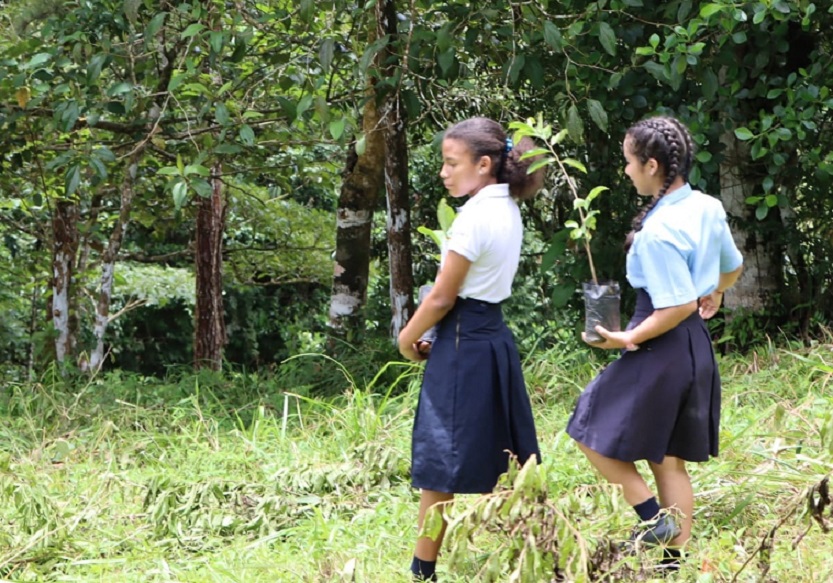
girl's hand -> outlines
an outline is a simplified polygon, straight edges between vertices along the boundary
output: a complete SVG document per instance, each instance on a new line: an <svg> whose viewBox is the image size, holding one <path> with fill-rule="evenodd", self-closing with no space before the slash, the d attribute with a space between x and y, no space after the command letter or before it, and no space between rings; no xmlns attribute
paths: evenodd
<svg viewBox="0 0 833 583"><path fill-rule="evenodd" d="M416 343L416 348L420 355L426 358L430 355L432 344L430 341L421 340Z"/></svg>
<svg viewBox="0 0 833 583"><path fill-rule="evenodd" d="M586 337L586 333L582 332L582 338L585 342L594 347L604 349L624 349L630 351L638 350L640 347L632 342L632 336L630 331L626 331L612 332L599 325L595 327L596 332L605 339L601 342L589 342Z"/></svg>
<svg viewBox="0 0 833 583"><path fill-rule="evenodd" d="M724 293L715 290L709 294L700 298L699 301L699 314L704 320L713 317L719 309L722 303Z"/></svg>
<svg viewBox="0 0 833 583"><path fill-rule="evenodd" d="M427 358L427 354L423 354L418 348L417 343L411 341L400 334L399 341L399 350L403 357L410 361L417 362L423 361ZM424 344L420 342L419 344Z"/></svg>

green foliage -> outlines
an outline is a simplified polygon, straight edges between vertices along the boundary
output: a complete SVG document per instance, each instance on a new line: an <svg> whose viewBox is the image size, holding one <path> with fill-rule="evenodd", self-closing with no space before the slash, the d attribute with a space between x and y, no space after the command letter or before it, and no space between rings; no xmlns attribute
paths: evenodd
<svg viewBox="0 0 833 583"><path fill-rule="evenodd" d="M417 495L408 483L408 449L417 389L416 366L392 363L365 382L357 371L335 362L309 358L336 368L344 393L333 399L303 397L280 379L263 374L182 373L161 380L112 370L91 380L50 374L33 383L5 383L0 402L0 578L11 581L148 581L164 561L164 578L186 581L406 581L416 531ZM678 580L827 580L833 573L826 554L817 550L829 547L831 514L825 480L831 463L830 337L814 348L766 346L752 354L721 359L724 401L720 458L689 467L697 496L693 538L687 549ZM547 581L556 568L569 581L648 580L656 576L661 553L645 549L626 557L615 543L627 539L636 519L617 488L604 485L563 430L577 393L601 364L590 350L563 347L528 359L524 364L540 436L543 462L512 466L491 494L458 497L445 511L450 523L438 568L444 581ZM425 526L436 531L437 513ZM401 382L410 384L406 393L397 393ZM387 381L388 372L401 380Z"/></svg>
<svg viewBox="0 0 833 583"><path fill-rule="evenodd" d="M225 246L229 256L226 267L239 285L287 285L303 283L330 286L332 277L331 254L335 246L335 237L332 214L285 196L275 197L266 189L242 186L240 190L233 191L229 196L228 239Z"/></svg>
<svg viewBox="0 0 833 583"><path fill-rule="evenodd" d="M608 188L604 186L595 186L583 199L579 196L576 182L568 173L566 167L569 166L587 175L586 166L577 160L560 156L556 148L568 136L569 130L565 128L554 134L552 126L544 123L543 117L540 113L536 119L529 118L526 122L513 122L508 126L515 131L515 139L519 140L525 137L531 137L544 144L544 148L536 148L524 153L522 159L539 158L532 162L528 170L529 174L547 166L556 166L573 197L573 207L578 213L580 221L570 220L565 222L571 239L582 241L587 254L593 282L598 283L590 246L599 211L591 208L592 201ZM594 102L594 109L599 110L598 102ZM543 270L549 266L542 266Z"/></svg>
<svg viewBox="0 0 833 583"><path fill-rule="evenodd" d="M325 323L322 315L328 302L328 290L322 286L300 284L275 286L252 286L228 285L224 291L226 329L229 339L225 353L226 364L231 368L244 367L249 370L287 368L281 373L292 379L305 376L311 386L326 385L321 375L306 367L279 364L293 354L324 350ZM108 344L109 354L107 369L116 367L149 375L165 376L167 370L189 364L194 359L190 339L193 334L193 304L172 298L163 305L144 305L124 314L114 321Z"/></svg>
<svg viewBox="0 0 833 583"><path fill-rule="evenodd" d="M153 246L176 261L187 245L193 196L206 197L222 179L223 189L270 192L252 195L262 207L259 221L241 212L249 203L238 201L231 221L235 236L257 249L243 258L244 245L235 248L233 271L248 283L265 279L281 283L327 279L326 260L311 255L330 253L332 235L329 217L303 209L312 203L319 208L332 208L338 164L326 142L311 149L293 147L299 134L321 138L331 113L352 129L352 103L327 102L324 97L341 79L330 69L326 88L307 65L308 46L318 44L322 29L348 33L333 22L298 20L292 31L277 24L305 10L276 3L246 3L245 9L229 11L220 3L154 5L139 1L124 3L99 0L89 3L16 3L11 12L20 18L19 29L3 29L0 41L0 124L4 137L1 205L16 208L11 234L40 233L39 260L31 262L43 269L53 244L51 218L54 201L70 202L77 211L80 245L74 263L82 268L70 298L70 322L79 322L81 335L92 320L90 307L79 299L98 282L97 268L112 231L121 232L120 205L124 211L123 185L131 182L136 196L128 213L126 252L148 257ZM337 55L329 56L328 68L351 63ZM289 192L288 201L266 203Z"/></svg>
<svg viewBox="0 0 833 583"><path fill-rule="evenodd" d="M697 13L676 27L661 27L653 42L636 50L661 84L676 87L689 96L685 115L700 149L691 182L706 190L709 176L728 164L736 166L747 185L743 195L749 210L736 218L749 235L766 242L766 250L756 244L757 252L773 253L778 264L789 264L777 284L780 304L772 302L763 316L775 325L766 330L772 334L778 326L801 321L800 335L806 337L817 305L827 304L815 290L827 289L817 269L831 254L830 238L818 231L819 217L830 217L831 168L825 161L832 147L828 134L820 128L829 123L831 108L831 62L823 57L829 50L829 39L822 33L832 24L833 13L819 9L817 3L753 2L739 4L721 1L704 4ZM735 150L727 134L741 144Z"/></svg>
<svg viewBox="0 0 833 583"><path fill-rule="evenodd" d="M587 169L586 183L609 185L610 193L595 206L607 220L598 225L592 250L598 270L612 279L622 279L621 242L638 204L621 172L620 140L629 124L650 114L663 113L679 117L691 128L698 150L690 178L694 187L724 197L736 227L749 235L747 255L768 254L785 270L765 275L779 291L792 320L802 322L800 334L806 338L818 305L828 314L828 286L819 266L830 265L831 239L824 225L830 224L829 135L820 129L830 122L830 42L823 32L831 26L831 13L810 2L695 3L685 0L644 2L601 2L583 6L530 3L513 9L512 26L506 25L503 2L490 11L443 8L456 35L447 34L439 50L452 52L459 64L458 75L445 77L455 90L452 109L461 116L477 113L511 120L538 112L568 133L562 153ZM570 210L555 190L534 202L535 224L545 239L553 241L546 259L553 261L552 275L560 281L552 297L562 303L573 291L582 266L556 253L569 245L554 237L550 225L563 225ZM770 335L787 322L767 307ZM736 203L729 200L735 180L741 180L744 192ZM554 73L542 85L537 66ZM738 179L726 179L728 167L738 168ZM736 152L729 138L742 139ZM633 10L653 15L647 22ZM432 37L441 43L441 32ZM506 63L490 68L487 63Z"/></svg>
<svg viewBox="0 0 833 583"><path fill-rule="evenodd" d="M714 330L722 329L722 334L717 340L717 344L722 346L724 350L729 347L746 349L767 344L769 340L764 331L769 327L762 324L760 314L740 308L732 310L731 317L727 324L725 316L713 322L709 322L709 326Z"/></svg>
<svg viewBox="0 0 833 583"><path fill-rule="evenodd" d="M228 216L229 234L224 247L229 256L224 266L229 277L224 296L228 344L225 357L231 366L241 365L249 367L273 366L301 349L304 335L320 334L324 328L323 315L331 271L329 256L334 243L330 214L285 197L273 198L266 188L242 188L230 191ZM114 293L114 311L125 306L137 308L114 321L108 341L111 357L108 367L118 366L147 374L163 375L167 367L186 364L192 361L191 339L193 335L194 276L191 268L124 263L117 266Z"/></svg>
<svg viewBox="0 0 833 583"><path fill-rule="evenodd" d="M0 286L0 312L3 316L0 320L0 362L14 363L19 365L25 363L29 339L29 332L24 325L30 317L33 284L29 282L19 287ZM6 277L13 275L24 281L25 275L22 271L14 268L12 253L18 243L7 237L6 246L0 246L0 262L10 267Z"/></svg>
<svg viewBox="0 0 833 583"><path fill-rule="evenodd" d="M491 495L482 496L460 513L448 513L449 569L456 570L470 562L469 543L490 532L498 536L499 544L478 571L477 580L486 582L501 581L531 582L549 580L555 573L569 581L590 581L607 572L621 559L621 552L613 542L603 539L589 544L580 533L578 521L569 514L585 506L575 495L560 496L557 500L548 499L546 475L532 456L522 467L513 462ZM629 576L629 569L618 567L617 576Z"/></svg>
<svg viewBox="0 0 833 583"><path fill-rule="evenodd" d="M448 232L456 216L456 210L449 205L446 199L441 199L437 207L436 215L439 227L438 229L431 229L421 224L417 229L418 232L429 237L435 244L441 250L448 236Z"/></svg>
<svg viewBox="0 0 833 583"><path fill-rule="evenodd" d="M153 265L139 264L126 262L120 265L115 275L114 296L120 299L123 304L140 304L144 306L157 306L164 307L169 303L179 301L188 306L193 306L195 302L194 276L191 271L183 268ZM120 307L117 302L114 307Z"/></svg>
<svg viewBox="0 0 833 583"><path fill-rule="evenodd" d="M193 335L193 305L180 300L169 300L163 305L143 306L122 315L114 322L108 338L108 356L104 367L108 369L118 368L146 375L165 375L170 368L178 368L193 361L193 351L190 339Z"/></svg>
<svg viewBox="0 0 833 583"><path fill-rule="evenodd" d="M437 244L434 238L426 234L423 228L431 230L442 230L440 220L448 220L439 215L438 210L446 204L455 213L461 201L447 198L447 192L438 176L439 148L439 133L435 142L412 147L409 153L409 184L414 195L411 202L411 223L417 226L417 234L412 235L412 248L414 279L418 285L434 280L437 270ZM374 258L386 263L387 253L384 230L374 231ZM380 294L386 284L384 280L380 282ZM443 215L450 219L451 213L443 210ZM380 298L380 301L389 303L389 299ZM368 302L375 301L371 294ZM386 277L381 269L381 276ZM378 244L376 237L378 232Z"/></svg>
<svg viewBox="0 0 833 583"><path fill-rule="evenodd" d="M102 251L116 223L120 186L128 175L131 154L138 156L134 187L136 194L123 254L185 267L195 198L208 194L212 172L219 171L230 199L226 273L239 284L292 286L279 293L243 291L234 299L234 362L273 363L270 354L319 343L325 301L302 286L326 286L333 218L307 209L333 210L344 148L354 140L358 151L364 144L359 117L369 81L380 91L396 90L409 114L413 224L429 224L443 192L436 178L435 152L427 153L441 129L465 116L486 114L505 123L538 114L566 132L557 152L580 181L556 176L547 192L522 208L531 235L519 274L518 323L520 341L534 344L551 322L561 322L577 309L575 289L595 271L621 281L624 267L621 242L638 203L621 172L620 139L631 122L654 113L671 113L688 123L699 150L690 180L699 189L719 195L726 167L739 167L745 192L733 219L757 250L772 255L784 271L775 273L782 311L767 309L768 330L730 331L733 338L759 339L785 328L809 341L833 315L830 286L833 162L829 128L831 107L830 12L812 2L611 0L587 4L542 2L473 4L418 0L402 15L400 40L369 37L374 14L364 3L244 2L233 11L220 2L156 4L144 1L7 1L0 27L0 199L2 236L18 242L13 270L0 274L1 305L11 317L0 325L0 338L14 363L25 363L31 331L37 349L52 333L46 313L53 210L59 200L77 205L80 242L73 316L88 339L93 315L85 295L95 294ZM367 327L385 335L388 310L384 236L374 233L374 268ZM608 184L610 191L586 208L561 192L573 185ZM407 56L406 68L395 76L377 71L373 57L388 48ZM436 261L416 237L416 281L433 279ZM283 317L284 306L309 301L307 318ZM586 240L594 269L569 249ZM182 324L171 337L189 345L190 328ZM171 358L188 360L188 347L170 351ZM35 319L23 298L35 297ZM270 309L283 321L271 328ZM291 302L274 308L274 297Z"/></svg>
<svg viewBox="0 0 833 583"><path fill-rule="evenodd" d="M291 523L294 515L303 513L303 505L297 505L292 498L284 498L273 492L264 491L263 485L235 484L223 480L207 481L196 484L190 483L176 483L162 476L151 480L145 487L147 492L142 507L152 522L155 533L161 538L174 537L178 545L194 551L207 550L203 542L206 538L232 538L236 536L245 536L250 533L265 536L276 532Z"/></svg>

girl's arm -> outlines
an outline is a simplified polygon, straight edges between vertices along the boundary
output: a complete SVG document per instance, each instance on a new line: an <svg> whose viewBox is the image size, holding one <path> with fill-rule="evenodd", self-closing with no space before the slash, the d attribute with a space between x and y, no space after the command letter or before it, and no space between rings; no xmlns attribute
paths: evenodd
<svg viewBox="0 0 833 583"><path fill-rule="evenodd" d="M691 315L699 307L696 300L680 305L656 310L636 327L628 331L614 332L609 331L600 326L596 326L596 331L607 340L601 343L590 343L592 346L605 349L619 349L626 348L631 351L637 349L639 344L663 334L674 328Z"/></svg>
<svg viewBox="0 0 833 583"><path fill-rule="evenodd" d="M730 272L720 274L718 285L715 291L725 292L729 288L733 287L739 278L743 270L743 265L741 265L737 268Z"/></svg>
<svg viewBox="0 0 833 583"><path fill-rule="evenodd" d="M700 299L700 314L703 319L708 319L714 316L721 306L725 290L735 285L743 270L743 264L731 272L721 273L718 284L715 290Z"/></svg>
<svg viewBox="0 0 833 583"><path fill-rule="evenodd" d="M438 274L436 281L432 289L420 305L413 316L399 334L399 349L401 354L410 360L416 361L424 360L425 356L418 351L415 345L419 338L432 326L441 320L454 306L459 291L471 266L471 262L463 256L453 251L448 251L442 269Z"/></svg>

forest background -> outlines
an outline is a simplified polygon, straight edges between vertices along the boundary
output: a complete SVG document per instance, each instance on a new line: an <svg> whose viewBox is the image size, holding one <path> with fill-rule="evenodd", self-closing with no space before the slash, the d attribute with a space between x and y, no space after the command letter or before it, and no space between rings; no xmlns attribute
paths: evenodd
<svg viewBox="0 0 833 583"><path fill-rule="evenodd" d="M622 171L621 139L629 124L654 113L674 114L690 127L698 149L691 183L723 200L747 268L711 326L717 349L724 357L755 361L760 347L786 346L823 372L833 306L833 146L833 37L833 7L807 1L693 2L688 0L512 1L294 1L6 0L0 4L0 372L4 383L3 410L27 419L14 404L49 386L52 419L78 406L81 387L130 385L134 404L162 403L170 379L212 379L245 428L267 410L288 422L288 393L299 408L357 388L384 387L382 395L407 397L414 390L391 340L413 311L415 288L435 277L437 248L416 227L438 228L436 210L445 193L438 176L440 133L453 122L475 115L491 116L504 124L536 117L568 133L558 147L571 176L553 169L541 194L522 208L527 231L522 262L506 312L529 369L545 365L557 354L578 354L584 363L602 361L576 340L584 319L579 287L589 276L588 261L563 224L576 216L569 178L583 195L599 184L610 188L592 203L599 212L591 247L601 276L624 282L622 241L639 202ZM626 291L622 311L627 314L634 297Z"/></svg>

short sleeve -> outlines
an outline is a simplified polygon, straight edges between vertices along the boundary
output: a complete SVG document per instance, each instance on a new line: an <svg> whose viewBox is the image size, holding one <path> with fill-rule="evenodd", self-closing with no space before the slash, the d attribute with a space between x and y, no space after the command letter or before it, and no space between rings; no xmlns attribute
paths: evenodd
<svg viewBox="0 0 833 583"><path fill-rule="evenodd" d="M722 226L720 256L720 273L728 273L734 271L743 264L743 258L735 243L730 229L728 224L724 219Z"/></svg>
<svg viewBox="0 0 833 583"><path fill-rule="evenodd" d="M638 254L647 289L655 309L665 308L685 304L697 299L697 295L693 279L686 259L680 249L672 243L651 234L645 233L645 237L639 243Z"/></svg>
<svg viewBox="0 0 833 583"><path fill-rule="evenodd" d="M481 254L479 237L477 237L477 225L472 213L461 212L454 221L452 225L447 243L447 247L448 251L453 251L472 262L476 261Z"/></svg>

